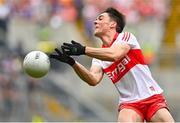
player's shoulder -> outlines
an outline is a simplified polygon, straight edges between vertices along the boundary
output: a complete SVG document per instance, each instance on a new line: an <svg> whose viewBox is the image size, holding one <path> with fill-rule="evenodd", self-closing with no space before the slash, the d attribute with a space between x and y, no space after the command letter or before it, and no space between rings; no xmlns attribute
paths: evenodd
<svg viewBox="0 0 180 123"><path fill-rule="evenodd" d="M130 45L132 49L133 48L140 48L140 46L136 38L133 33L129 32L123 32L119 34L117 39L116 42L122 43L126 43Z"/></svg>
<svg viewBox="0 0 180 123"><path fill-rule="evenodd" d="M130 40L136 40L136 38L134 34L130 32L126 31L125 32L121 32L118 37L118 39L123 41L128 42Z"/></svg>

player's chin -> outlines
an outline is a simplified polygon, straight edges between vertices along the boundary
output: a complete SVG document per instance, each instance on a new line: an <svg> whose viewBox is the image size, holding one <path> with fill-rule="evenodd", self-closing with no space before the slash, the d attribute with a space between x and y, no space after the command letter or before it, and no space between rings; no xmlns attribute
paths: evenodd
<svg viewBox="0 0 180 123"><path fill-rule="evenodd" d="M100 37L101 33L95 31L94 34L94 36L99 37Z"/></svg>

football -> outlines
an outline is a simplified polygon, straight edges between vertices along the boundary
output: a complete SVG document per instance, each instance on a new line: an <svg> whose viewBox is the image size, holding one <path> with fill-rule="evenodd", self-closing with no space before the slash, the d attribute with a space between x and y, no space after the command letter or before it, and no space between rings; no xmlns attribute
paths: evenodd
<svg viewBox="0 0 180 123"><path fill-rule="evenodd" d="M30 76L34 78L40 78L46 75L48 72L50 68L50 62L49 58L44 52L40 51L32 51L26 55L23 62L23 68L26 73Z"/></svg>

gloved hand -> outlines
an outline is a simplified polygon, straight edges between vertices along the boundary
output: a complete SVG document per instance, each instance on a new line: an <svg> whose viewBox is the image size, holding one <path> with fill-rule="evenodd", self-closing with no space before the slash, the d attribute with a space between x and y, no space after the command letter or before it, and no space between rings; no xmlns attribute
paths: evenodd
<svg viewBox="0 0 180 123"><path fill-rule="evenodd" d="M75 60L69 56L63 53L61 53L61 51L56 48L55 49L55 50L57 54L50 54L49 57L57 60L68 64L72 66L75 64Z"/></svg>
<svg viewBox="0 0 180 123"><path fill-rule="evenodd" d="M63 45L61 46L63 53L67 54L68 55L81 55L85 54L85 46L83 46L79 43L72 40L71 43L63 43Z"/></svg>

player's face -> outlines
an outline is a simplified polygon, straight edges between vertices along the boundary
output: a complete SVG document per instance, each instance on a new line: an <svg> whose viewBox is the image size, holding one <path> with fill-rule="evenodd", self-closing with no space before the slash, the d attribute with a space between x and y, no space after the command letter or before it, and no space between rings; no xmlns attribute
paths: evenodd
<svg viewBox="0 0 180 123"><path fill-rule="evenodd" d="M105 34L107 33L105 32L108 32L110 28L110 18L108 14L109 13L103 13L99 15L94 22L94 35L98 37L100 37Z"/></svg>

